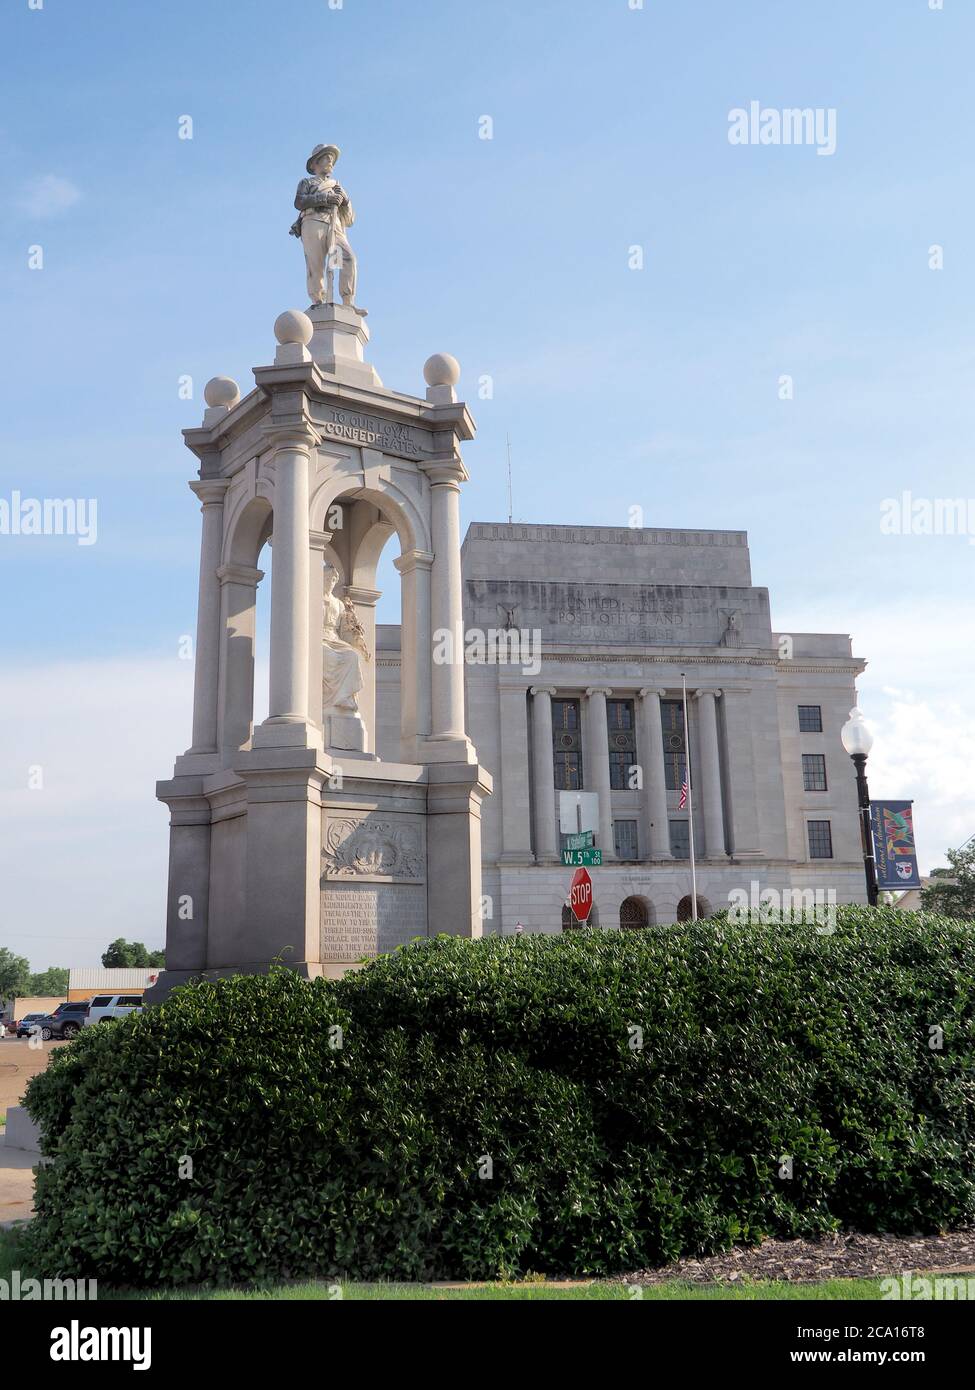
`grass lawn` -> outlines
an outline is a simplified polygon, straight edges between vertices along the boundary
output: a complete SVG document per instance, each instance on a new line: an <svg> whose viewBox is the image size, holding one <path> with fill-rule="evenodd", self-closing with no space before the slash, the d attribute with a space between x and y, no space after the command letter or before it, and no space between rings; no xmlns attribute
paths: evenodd
<svg viewBox="0 0 975 1390"><path fill-rule="evenodd" d="M113 1299L216 1301L334 1301L338 1299L360 1301L629 1301L635 1298L634 1291L621 1284L601 1282L567 1288L551 1287L542 1282L494 1283L457 1288L426 1285L333 1283L321 1281L278 1283L259 1288L185 1291L128 1291L99 1287L99 1301ZM642 1288L643 1301L694 1301L875 1300L880 1296L879 1280L836 1280L810 1285L762 1281L732 1285L700 1285L675 1282ZM31 1274L18 1257L20 1242L17 1230L0 1230L0 1278L9 1279L13 1268L20 1268L22 1280Z"/></svg>

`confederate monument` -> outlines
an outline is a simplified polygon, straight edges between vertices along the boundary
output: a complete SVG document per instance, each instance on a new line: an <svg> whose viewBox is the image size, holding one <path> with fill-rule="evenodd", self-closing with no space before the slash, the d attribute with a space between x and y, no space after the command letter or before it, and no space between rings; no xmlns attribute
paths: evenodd
<svg viewBox="0 0 975 1390"><path fill-rule="evenodd" d="M364 355L369 330L354 303L357 267L345 233L354 218L348 196L331 175L339 150L319 144L296 196L311 306L278 316L274 362L254 369L255 387L242 398L234 380L217 376L207 384L203 423L183 433L200 466L190 485L203 507L192 741L156 794L171 809L166 970L150 994L154 1001L196 975L259 972L278 959L308 976L341 974L348 966L422 934L481 935L480 802L492 789L465 728L459 489L467 477L459 446L474 435L474 421L454 391L460 367L444 353L427 359L425 397L388 390ZM398 542L403 649L398 748L392 761L376 757L376 566L388 541ZM261 549L272 542L269 717L253 724L255 602ZM330 266L339 266L342 305L333 304L327 280Z"/></svg>

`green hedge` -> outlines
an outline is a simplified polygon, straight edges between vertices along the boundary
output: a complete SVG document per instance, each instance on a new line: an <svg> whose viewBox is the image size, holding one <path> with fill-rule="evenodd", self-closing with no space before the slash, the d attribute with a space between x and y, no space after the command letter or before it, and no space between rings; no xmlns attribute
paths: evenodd
<svg viewBox="0 0 975 1390"><path fill-rule="evenodd" d="M31 1082L26 1101L57 1161L39 1173L30 1248L41 1271L96 1275L105 1282L138 1285L336 1275L362 1279L619 1272L764 1236L813 1236L839 1226L867 1231L935 1231L975 1218L975 1067L972 1050L975 937L970 923L852 907L841 911L834 936L805 927L732 926L722 921L638 931L417 942L338 982L303 983L290 971L189 986L145 1014L85 1030ZM931 1048L932 1027L943 1028L943 1049ZM782 1157L791 1157L792 1178L779 1176Z"/></svg>

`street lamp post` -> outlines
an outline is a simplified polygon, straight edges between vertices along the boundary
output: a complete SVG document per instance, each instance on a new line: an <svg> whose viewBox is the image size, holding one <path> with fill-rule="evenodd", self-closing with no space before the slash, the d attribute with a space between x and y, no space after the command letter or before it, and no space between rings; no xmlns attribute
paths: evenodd
<svg viewBox="0 0 975 1390"><path fill-rule="evenodd" d="M868 905L878 907L878 890L870 812L870 800L866 774L866 761L874 740L863 719L863 715L858 708L854 708L841 731L841 739L845 750L850 756L856 771L858 801Z"/></svg>

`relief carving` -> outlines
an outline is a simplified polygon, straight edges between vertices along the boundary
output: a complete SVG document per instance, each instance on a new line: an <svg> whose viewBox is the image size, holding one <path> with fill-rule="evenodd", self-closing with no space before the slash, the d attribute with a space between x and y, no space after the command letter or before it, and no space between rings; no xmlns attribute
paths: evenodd
<svg viewBox="0 0 975 1390"><path fill-rule="evenodd" d="M370 875L399 878L421 879L423 871L420 831L417 827L371 818L361 821L349 817L330 819L327 826L323 851L323 865L326 875L336 877Z"/></svg>

